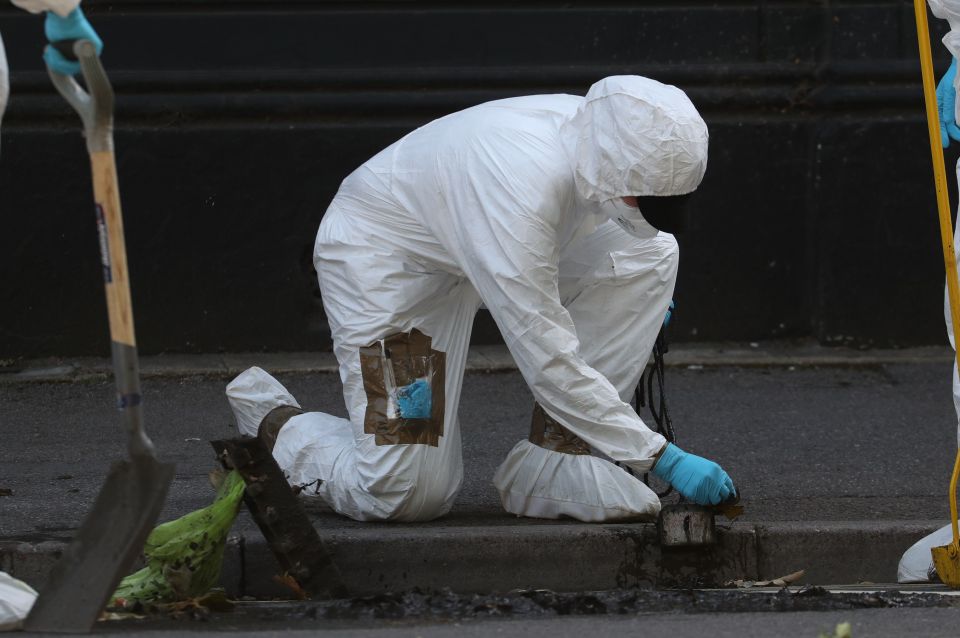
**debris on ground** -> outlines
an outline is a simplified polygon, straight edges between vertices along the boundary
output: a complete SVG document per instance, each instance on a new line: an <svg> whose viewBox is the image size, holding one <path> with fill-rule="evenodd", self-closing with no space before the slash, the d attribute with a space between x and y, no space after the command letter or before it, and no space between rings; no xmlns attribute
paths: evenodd
<svg viewBox="0 0 960 638"><path fill-rule="evenodd" d="M739 579L723 583L727 587L747 588L760 587L785 587L802 579L805 574L805 570L800 570L790 574L770 580L758 581L754 581Z"/></svg>
<svg viewBox="0 0 960 638"><path fill-rule="evenodd" d="M124 578L112 598L111 607L126 609L138 606L189 600L204 596L217 584L220 576L227 536L238 513L244 490L244 481L238 472L234 471L227 474L219 488L215 501L207 507L156 527L147 539L144 551L147 564L144 568Z"/></svg>
<svg viewBox="0 0 960 638"><path fill-rule="evenodd" d="M787 588L776 590L660 590L632 588L606 591L560 592L544 589L515 590L505 593L483 594L459 594L448 589L407 591L329 600L257 600L247 597L230 602L221 591L216 593L227 606L221 609L208 597L175 603L144 606L105 615L104 619L135 622L143 630L145 622L161 629L167 621L201 621L208 627L234 627L249 622L278 622L285 628L295 621L320 621L328 627L330 622L366 620L428 621L540 618L564 616L645 614L662 612L699 613L811 612L896 608L915 608L960 607L960 602L955 597L929 591L907 592L897 590L861 592L828 591L817 587L817 595L804 595L808 587L795 592ZM850 634L836 633L826 638L853 638ZM818 636L816 628L808 636Z"/></svg>
<svg viewBox="0 0 960 638"><path fill-rule="evenodd" d="M728 519L728 520L733 521L743 514L745 507L739 504L723 504L715 506L715 511Z"/></svg>
<svg viewBox="0 0 960 638"><path fill-rule="evenodd" d="M891 608L954 607L959 603L952 598L928 592L824 592L816 597L786 590L747 593L741 590L664 590L630 589L589 592L557 592L550 590L516 590L503 594L460 594L444 589L428 591L415 590L325 601L305 601L286 605L281 612L287 620L298 615L315 620L408 619L445 619L524 618L577 615L615 615L680 611L684 613L729 613L824 611Z"/></svg>
<svg viewBox="0 0 960 638"><path fill-rule="evenodd" d="M283 586L289 588L297 600L306 600L310 598L309 594L304 590L293 576L286 572L281 575L275 575L273 578L274 581Z"/></svg>
<svg viewBox="0 0 960 638"><path fill-rule="evenodd" d="M321 598L340 597L347 595L342 576L324 542L306 513L302 502L291 489L288 478L261 437L243 437L210 442L224 466L238 471L248 487L243 498L250 513L283 571L279 581L285 586L291 589L298 598L307 597Z"/></svg>
<svg viewBox="0 0 960 638"><path fill-rule="evenodd" d="M820 633L818 638L852 638L852 628L850 622L838 623L833 634Z"/></svg>

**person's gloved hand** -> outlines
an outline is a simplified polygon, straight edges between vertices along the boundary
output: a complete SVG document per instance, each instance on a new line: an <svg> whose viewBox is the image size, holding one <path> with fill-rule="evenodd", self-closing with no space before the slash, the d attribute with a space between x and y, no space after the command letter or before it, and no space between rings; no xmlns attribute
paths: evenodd
<svg viewBox="0 0 960 638"><path fill-rule="evenodd" d="M675 301L671 300L664 319L663 324L664 328L668 326L671 320L673 312L675 309Z"/></svg>
<svg viewBox="0 0 960 638"><path fill-rule="evenodd" d="M101 53L103 46L101 39L82 13L81 9L78 7L64 18L51 11L46 12L45 33L48 41L52 43L60 41L85 39L90 40L95 44L97 55ZM44 61L54 70L65 75L75 75L81 72L79 62L68 60L53 46L47 45L44 50Z"/></svg>
<svg viewBox="0 0 960 638"><path fill-rule="evenodd" d="M936 90L938 110L940 124L941 140L943 148L948 148L951 140L960 141L960 129L957 125L956 118L956 90L953 85L957 70L957 59L954 57L949 68L940 81Z"/></svg>
<svg viewBox="0 0 960 638"><path fill-rule="evenodd" d="M736 493L733 482L724 470L713 461L685 452L676 446L668 443L652 471L654 475L672 485L682 496L701 505L718 505Z"/></svg>

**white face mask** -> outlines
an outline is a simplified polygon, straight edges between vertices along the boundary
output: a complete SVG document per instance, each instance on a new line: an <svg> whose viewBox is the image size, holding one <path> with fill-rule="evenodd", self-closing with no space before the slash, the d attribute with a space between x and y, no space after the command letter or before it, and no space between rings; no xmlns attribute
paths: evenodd
<svg viewBox="0 0 960 638"><path fill-rule="evenodd" d="M638 208L627 206L619 197L602 203L599 208L600 214L612 220L628 233L638 238L645 239L656 237L659 231L644 219Z"/></svg>

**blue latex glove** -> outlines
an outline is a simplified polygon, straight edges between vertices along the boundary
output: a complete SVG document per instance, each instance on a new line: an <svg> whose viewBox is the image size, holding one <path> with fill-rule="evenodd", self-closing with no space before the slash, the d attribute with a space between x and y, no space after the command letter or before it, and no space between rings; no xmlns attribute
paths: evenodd
<svg viewBox="0 0 960 638"><path fill-rule="evenodd" d="M684 497L701 505L718 505L736 493L734 484L725 471L713 461L685 452L673 444L668 444L652 471L654 475L670 484Z"/></svg>
<svg viewBox="0 0 960 638"><path fill-rule="evenodd" d="M936 90L938 110L940 125L941 140L943 148L948 148L951 140L960 141L960 129L957 125L956 118L956 90L954 86L954 81L957 71L957 59L954 58L949 68L940 81Z"/></svg>
<svg viewBox="0 0 960 638"><path fill-rule="evenodd" d="M432 410L432 392L429 384L426 380L418 379L412 383L397 389L397 402L400 412L400 416L405 419L430 419Z"/></svg>
<svg viewBox="0 0 960 638"><path fill-rule="evenodd" d="M672 299L668 308L663 322L663 326L666 327L668 326L672 317L672 314L675 308L675 301Z"/></svg>
<svg viewBox="0 0 960 638"><path fill-rule="evenodd" d="M45 33L49 42L84 39L91 40L95 45L98 56L103 48L102 41L85 17L79 6L66 17L62 17L51 11L46 12ZM79 63L65 58L57 49L49 45L44 48L44 59L47 64L56 71L65 75L75 75L80 73L80 67Z"/></svg>

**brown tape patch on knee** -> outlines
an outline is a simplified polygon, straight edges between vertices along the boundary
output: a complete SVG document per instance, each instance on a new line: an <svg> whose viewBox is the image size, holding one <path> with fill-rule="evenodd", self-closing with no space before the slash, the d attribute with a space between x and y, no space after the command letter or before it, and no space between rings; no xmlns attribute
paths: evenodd
<svg viewBox="0 0 960 638"><path fill-rule="evenodd" d="M591 449L589 445L547 414L537 402L534 408L531 425L530 442L549 450L563 453L576 455L591 454Z"/></svg>
<svg viewBox="0 0 960 638"><path fill-rule="evenodd" d="M432 338L413 328L410 333L399 333L374 342L360 349L361 370L367 402L364 423L364 432L375 435L375 445L420 444L437 446L442 435L445 407L445 353L431 349ZM401 397L404 391L416 383L422 392L423 382L429 387L430 401L429 417L406 418L403 414Z"/></svg>

